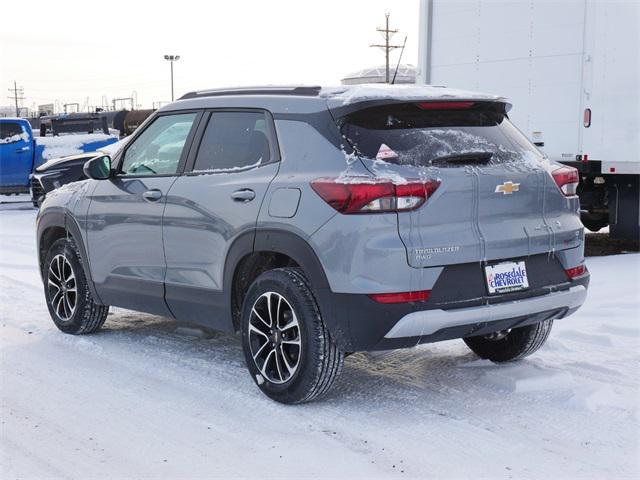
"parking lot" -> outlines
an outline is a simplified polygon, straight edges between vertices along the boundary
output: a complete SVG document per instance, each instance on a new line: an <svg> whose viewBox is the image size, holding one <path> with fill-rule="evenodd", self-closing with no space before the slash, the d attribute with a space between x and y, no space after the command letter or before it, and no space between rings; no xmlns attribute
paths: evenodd
<svg viewBox="0 0 640 480"><path fill-rule="evenodd" d="M291 407L276 404L260 393L246 372L239 338L172 322L165 318L113 308L103 331L91 336L67 336L58 331L49 318L36 265L34 222L36 212L27 202L0 206L0 305L2 453L0 467L4 478L39 476L94 478L134 477L229 476L272 478L328 477L373 478L389 475L402 478L453 477L557 478L558 472L567 477L618 478L638 472L638 437L638 404L640 255L631 253L588 258L592 282L586 305L574 316L557 322L547 344L537 354L515 365L495 365L474 356L460 340L385 353L351 355L336 388L321 402Z"/></svg>

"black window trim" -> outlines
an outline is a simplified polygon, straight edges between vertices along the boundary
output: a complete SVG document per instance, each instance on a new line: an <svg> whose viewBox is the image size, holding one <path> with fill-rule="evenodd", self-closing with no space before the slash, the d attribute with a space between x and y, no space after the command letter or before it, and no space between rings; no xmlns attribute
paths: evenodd
<svg viewBox="0 0 640 480"><path fill-rule="evenodd" d="M138 128L123 150L119 152L115 169L115 175L118 179L141 178L179 177L184 173L186 163L192 150L193 141L196 133L199 129L204 112L200 109L191 109L187 110L179 110L159 113L151 116ZM185 141L185 145L181 154L176 172L169 174L143 174L139 175L123 174L121 170L126 153L133 143L159 118L169 116L187 114L196 113L193 123Z"/></svg>
<svg viewBox="0 0 640 480"><path fill-rule="evenodd" d="M270 111L260 108L223 108L209 108L205 110L190 152L186 164L183 174L187 176L209 175L235 173L240 173L276 163L281 161L280 151L273 116ZM267 162L261 163L256 166L246 166L245 168L221 169L214 171L194 171L196 159L207 127L212 115L212 114L221 112L258 113L264 114L271 159Z"/></svg>

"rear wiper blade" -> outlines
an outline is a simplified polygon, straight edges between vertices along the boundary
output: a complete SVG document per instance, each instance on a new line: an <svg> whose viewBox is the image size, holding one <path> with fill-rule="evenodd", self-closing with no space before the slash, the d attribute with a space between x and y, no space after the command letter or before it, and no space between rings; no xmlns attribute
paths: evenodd
<svg viewBox="0 0 640 480"><path fill-rule="evenodd" d="M431 160L432 165L453 164L457 165L464 164L487 164L494 154L492 152L480 151L478 152L469 152L461 154L442 156Z"/></svg>

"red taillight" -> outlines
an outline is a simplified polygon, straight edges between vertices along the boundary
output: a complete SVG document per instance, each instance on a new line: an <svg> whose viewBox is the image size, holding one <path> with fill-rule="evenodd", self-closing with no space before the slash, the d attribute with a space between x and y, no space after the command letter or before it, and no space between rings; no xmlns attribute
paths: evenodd
<svg viewBox="0 0 640 480"><path fill-rule="evenodd" d="M387 304L394 303L403 303L423 301L427 301L430 294L430 290L425 290L423 291L404 292L396 293L370 294L369 297L379 303Z"/></svg>
<svg viewBox="0 0 640 480"><path fill-rule="evenodd" d="M563 166L551 172L552 177L565 196L571 196L576 195L576 192L579 180L578 170L574 168L566 166Z"/></svg>
<svg viewBox="0 0 640 480"><path fill-rule="evenodd" d="M311 186L317 194L337 211L344 214L363 213L381 213L413 210L420 206L433 194L440 184L439 180L411 181L404 184L395 184L389 181L370 181L356 177L349 180L330 178L323 178L312 181Z"/></svg>
<svg viewBox="0 0 640 480"><path fill-rule="evenodd" d="M589 128L591 124L591 113L592 113L590 108L586 108L584 111L583 116L583 125L585 128Z"/></svg>
<svg viewBox="0 0 640 480"><path fill-rule="evenodd" d="M570 279L575 279L573 278L579 277L583 275L587 272L587 267L583 264L569 269L565 269L565 272Z"/></svg>
<svg viewBox="0 0 640 480"><path fill-rule="evenodd" d="M474 102L468 101L452 101L450 102L425 102L417 103L418 108L425 110L452 110L467 109L471 108L474 104Z"/></svg>

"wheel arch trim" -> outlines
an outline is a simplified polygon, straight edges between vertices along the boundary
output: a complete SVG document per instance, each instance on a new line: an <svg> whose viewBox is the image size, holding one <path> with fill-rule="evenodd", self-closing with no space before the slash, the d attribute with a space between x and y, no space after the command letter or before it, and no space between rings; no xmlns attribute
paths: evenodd
<svg viewBox="0 0 640 480"><path fill-rule="evenodd" d="M71 236L74 240L78 248L80 254L82 266L84 270L86 281L92 295L95 303L99 305L104 305L99 296L95 287L91 273L91 269L88 254L84 242L84 238L81 233L81 230L76 220L65 210L61 208L52 208L43 212L38 216L37 225L37 251L39 264L41 268L44 262L43 253L46 255L42 250L40 245L46 231L52 228L61 228L66 232L67 236ZM40 273L42 279L43 271L40 267Z"/></svg>
<svg viewBox="0 0 640 480"><path fill-rule="evenodd" d="M348 327L339 323L338 316L333 314L335 309L331 306L331 293L328 281L324 270L317 255L308 241L298 234L287 230L273 228L259 229L241 234L234 242L229 250L225 264L224 281L224 293L225 301L231 306L234 276L241 261L248 255L259 252L277 253L285 255L292 259L303 270L309 282L313 294L323 315L323 319L335 341L341 346L345 345L350 341L348 337ZM233 322L231 312L229 308L229 320Z"/></svg>
<svg viewBox="0 0 640 480"><path fill-rule="evenodd" d="M329 286L326 275L317 255L309 243L299 235L290 231L275 229L259 229L256 233L254 245L254 251L258 252L262 251L279 253L287 256L293 259L302 269L310 282L314 288L328 288Z"/></svg>

